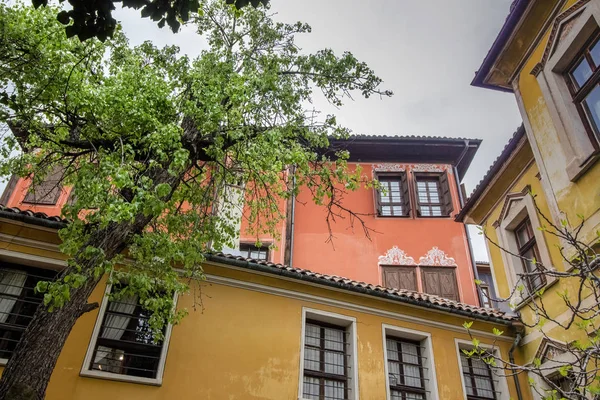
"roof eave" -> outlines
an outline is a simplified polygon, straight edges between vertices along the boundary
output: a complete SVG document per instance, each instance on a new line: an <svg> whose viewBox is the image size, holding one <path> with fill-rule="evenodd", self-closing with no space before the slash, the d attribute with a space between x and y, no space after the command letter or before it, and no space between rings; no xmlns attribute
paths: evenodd
<svg viewBox="0 0 600 400"><path fill-rule="evenodd" d="M487 81L490 72L495 65L499 55L502 53L509 39L513 34L530 2L530 0L515 0L511 7L509 14L504 23L499 33L483 61L480 67L471 83L472 86L480 87L505 92L513 92L512 88L508 88L503 86L492 84Z"/></svg>

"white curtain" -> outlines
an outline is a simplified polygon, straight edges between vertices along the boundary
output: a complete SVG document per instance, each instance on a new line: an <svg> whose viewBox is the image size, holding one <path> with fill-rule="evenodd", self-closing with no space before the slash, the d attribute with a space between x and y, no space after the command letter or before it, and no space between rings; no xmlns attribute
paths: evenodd
<svg viewBox="0 0 600 400"><path fill-rule="evenodd" d="M23 289L27 277L26 273L18 271L8 271L4 270L2 276L0 283L0 294L3 294L15 296L19 296ZM0 296L0 322L3 323L7 320L17 300L12 297L8 297Z"/></svg>
<svg viewBox="0 0 600 400"><path fill-rule="evenodd" d="M121 364L124 357L124 351L103 346L98 346L96 350L96 355L94 360L95 368L100 370L104 370L110 372L119 373ZM118 340L123 336L131 318L127 316L121 315L108 314L105 319L104 328L101 333L100 337L109 339ZM108 310L125 314L132 314L137 306L138 300L137 294L124 297L117 301L109 303Z"/></svg>

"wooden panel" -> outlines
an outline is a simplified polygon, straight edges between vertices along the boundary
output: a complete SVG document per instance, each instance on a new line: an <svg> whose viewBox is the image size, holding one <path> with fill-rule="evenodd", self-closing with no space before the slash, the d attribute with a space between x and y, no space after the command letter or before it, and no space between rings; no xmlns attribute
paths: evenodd
<svg viewBox="0 0 600 400"><path fill-rule="evenodd" d="M452 300L459 301L458 289L456 279L455 268L449 267L442 268L426 267L422 267L421 272L423 283L423 289L426 293L446 298Z"/></svg>
<svg viewBox="0 0 600 400"><path fill-rule="evenodd" d="M439 179L440 187L440 198L442 205L442 213L445 215L450 215L453 210L452 199L447 173L441 174Z"/></svg>
<svg viewBox="0 0 600 400"><path fill-rule="evenodd" d="M44 181L38 184L30 190L27 193L23 201L26 203L48 205L55 205L62 191L61 181L63 176L63 168L55 168L55 170L46 176Z"/></svg>
<svg viewBox="0 0 600 400"><path fill-rule="evenodd" d="M407 175L406 173L402 173L400 176L401 180L401 187L403 207L403 215L410 215L411 209L411 205L409 188L408 184Z"/></svg>
<svg viewBox="0 0 600 400"><path fill-rule="evenodd" d="M406 266L382 266L383 282L384 287L409 290L417 291L416 272L416 267Z"/></svg>

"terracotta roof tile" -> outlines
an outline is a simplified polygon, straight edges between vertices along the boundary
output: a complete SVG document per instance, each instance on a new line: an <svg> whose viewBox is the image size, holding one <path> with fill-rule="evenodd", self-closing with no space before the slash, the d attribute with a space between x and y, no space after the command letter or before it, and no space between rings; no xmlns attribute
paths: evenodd
<svg viewBox="0 0 600 400"><path fill-rule="evenodd" d="M0 204L0 212L4 213L9 214L19 215L25 217L30 217L42 220L58 223L62 223L66 224L68 221L64 219L59 216L49 216L42 212L34 212L30 210L22 210L16 207L10 208Z"/></svg>
<svg viewBox="0 0 600 400"><path fill-rule="evenodd" d="M347 287L347 289L358 288L367 289L374 292L385 293L392 295L399 301L410 299L419 302L424 306L428 304L433 304L443 308L450 312L454 310L459 310L471 314L472 318L487 319L484 317L490 317L508 322L518 320L516 315L503 312L493 309L478 307L432 295L408 290L400 289L388 288L381 286L353 280L335 275L327 275L314 272L304 269L291 267L285 265L262 260L257 260L240 256L222 253L209 254L209 258L213 261L220 261L224 263L228 260L234 260L269 267L275 275L277 270L283 270L297 275L300 280L302 275L314 278L318 280L340 283Z"/></svg>

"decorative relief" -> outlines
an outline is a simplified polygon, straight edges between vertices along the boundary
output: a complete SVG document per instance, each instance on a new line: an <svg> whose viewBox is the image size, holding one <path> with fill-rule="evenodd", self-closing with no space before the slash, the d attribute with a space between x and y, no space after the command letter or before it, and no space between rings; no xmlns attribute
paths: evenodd
<svg viewBox="0 0 600 400"><path fill-rule="evenodd" d="M379 257L379 265L416 265L414 258L407 256L405 252L397 247L398 246L394 246L387 251L385 255Z"/></svg>
<svg viewBox="0 0 600 400"><path fill-rule="evenodd" d="M424 257L420 257L419 261L419 265L434 266L455 266L457 265L454 258L447 256L444 251L440 250L439 248L434 246Z"/></svg>
<svg viewBox="0 0 600 400"><path fill-rule="evenodd" d="M578 14L589 1L590 0L579 0L572 6L556 17L545 49L541 59L534 67L531 72L532 75L537 76L543 69L551 55L552 55L558 44L571 30L576 20L579 16Z"/></svg>
<svg viewBox="0 0 600 400"><path fill-rule="evenodd" d="M432 164L416 164L412 166L412 171L417 172L442 172L447 171L451 174L451 169L447 168L448 167L444 165Z"/></svg>
<svg viewBox="0 0 600 400"><path fill-rule="evenodd" d="M404 165L400 164L374 164L372 165L372 169L373 171L382 172L402 172L406 171L406 167Z"/></svg>

